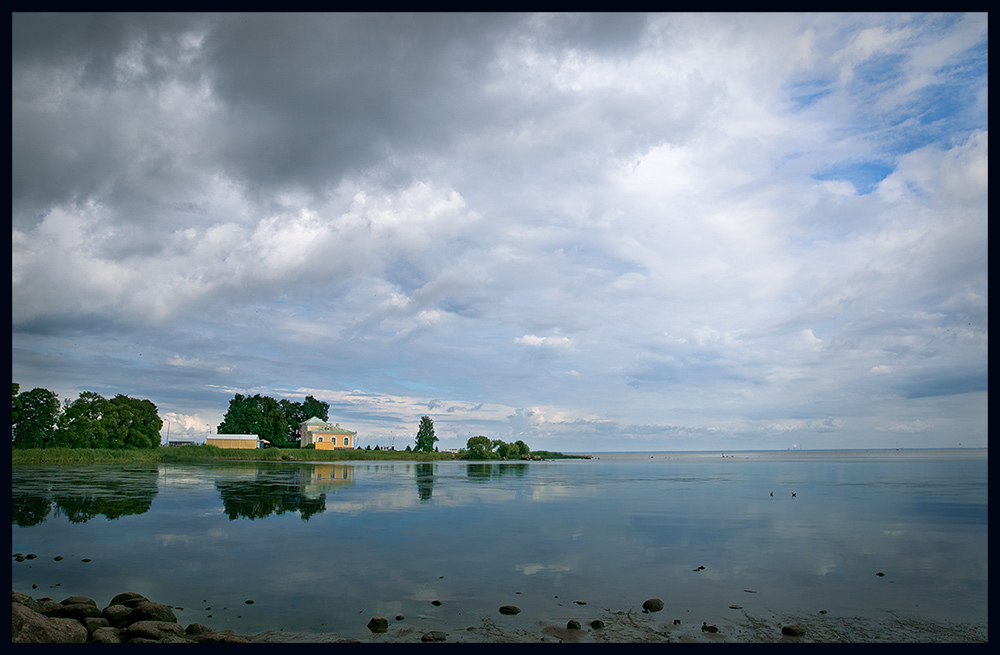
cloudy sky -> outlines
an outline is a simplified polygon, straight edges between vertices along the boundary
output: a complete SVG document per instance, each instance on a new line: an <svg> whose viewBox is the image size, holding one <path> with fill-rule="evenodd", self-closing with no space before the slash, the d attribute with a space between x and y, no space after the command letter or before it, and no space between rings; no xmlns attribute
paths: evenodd
<svg viewBox="0 0 1000 655"><path fill-rule="evenodd" d="M479 434L567 452L592 451L986 446L988 379L988 16L984 14L686 14L306 15L12 15L12 378L24 390L43 386L72 401L84 390L154 401L171 435L203 439L238 393L302 400L308 393L331 404L331 419L359 432L362 444L412 444L421 415L431 416L443 449Z"/></svg>

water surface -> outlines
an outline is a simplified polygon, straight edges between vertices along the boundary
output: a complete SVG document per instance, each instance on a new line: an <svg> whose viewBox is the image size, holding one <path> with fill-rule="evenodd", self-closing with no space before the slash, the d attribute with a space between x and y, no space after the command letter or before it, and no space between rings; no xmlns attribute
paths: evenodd
<svg viewBox="0 0 1000 655"><path fill-rule="evenodd" d="M508 603L522 608L518 621L560 621L640 608L650 596L665 600L664 617L722 623L750 616L825 612L830 616L894 615L934 620L988 622L988 461L986 451L800 451L771 453L600 454L593 459L481 464L462 462L247 463L12 467L12 549L39 558L12 564L12 588L39 597L90 596L103 605L119 592L134 591L176 607L179 621L252 634L266 630L334 632L346 637L366 637L369 617L403 615L409 625L474 624Z"/></svg>

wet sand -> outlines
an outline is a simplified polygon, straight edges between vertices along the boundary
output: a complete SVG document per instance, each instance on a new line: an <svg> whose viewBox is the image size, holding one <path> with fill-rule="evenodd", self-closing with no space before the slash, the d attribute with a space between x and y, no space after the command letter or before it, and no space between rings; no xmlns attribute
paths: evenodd
<svg viewBox="0 0 1000 655"><path fill-rule="evenodd" d="M430 633L447 643L988 643L988 624L956 623L890 615L879 618L819 615L754 617L743 613L731 622L715 622L718 632L705 631L702 621L681 620L677 624L671 616L661 613L651 614L631 611L604 613L600 619L604 625L600 628L590 627L593 618L580 619L580 629L567 628L566 623L522 619L498 615L467 623L454 622L432 625L422 621L394 621L390 616L388 632L349 637L334 633L317 633L270 631L251 636L253 643L327 643L350 642L375 643L414 643L424 641ZM795 626L796 635L782 634L784 626Z"/></svg>

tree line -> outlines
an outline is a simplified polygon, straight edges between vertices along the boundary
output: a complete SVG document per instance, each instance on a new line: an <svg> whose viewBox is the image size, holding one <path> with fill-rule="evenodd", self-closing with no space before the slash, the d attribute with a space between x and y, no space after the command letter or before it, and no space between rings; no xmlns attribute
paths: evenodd
<svg viewBox="0 0 1000 655"><path fill-rule="evenodd" d="M19 383L12 383L12 447L17 448L49 448L56 447L122 449L157 448L160 444L160 430L163 424L156 407L151 401L120 394L108 399L94 392L82 392L76 400L60 402L57 394L44 388L37 388L21 393Z"/></svg>
<svg viewBox="0 0 1000 655"><path fill-rule="evenodd" d="M230 402L222 421L217 428L217 434L255 434L260 438L269 441L274 447L299 447L300 437L298 431L300 423L314 416L324 421L329 420L329 404L307 395L303 402L295 402L285 399L277 400L269 396L236 394Z"/></svg>
<svg viewBox="0 0 1000 655"><path fill-rule="evenodd" d="M466 459L479 460L502 459L514 459L530 455L530 450L527 444L521 440L511 443L496 439L492 440L484 435L468 438L465 455Z"/></svg>

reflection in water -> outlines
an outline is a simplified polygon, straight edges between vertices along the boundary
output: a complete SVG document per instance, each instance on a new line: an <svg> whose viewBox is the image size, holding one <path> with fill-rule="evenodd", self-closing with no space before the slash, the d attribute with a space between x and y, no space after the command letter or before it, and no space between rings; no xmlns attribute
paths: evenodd
<svg viewBox="0 0 1000 655"><path fill-rule="evenodd" d="M471 463L467 465L467 477L473 481L484 482L492 479L510 476L523 477L529 472L530 464L522 462L515 463Z"/></svg>
<svg viewBox="0 0 1000 655"><path fill-rule="evenodd" d="M431 499L433 489L434 467L434 463L417 463L415 466L415 474L418 492L418 496L421 502L425 502Z"/></svg>
<svg viewBox="0 0 1000 655"><path fill-rule="evenodd" d="M240 518L255 519L288 512L298 512L303 521L307 521L314 515L326 510L326 494L352 483L352 467L344 464L322 463L292 469L256 466L244 471L244 477L216 480L215 485L220 493L226 514L231 521Z"/></svg>
<svg viewBox="0 0 1000 655"><path fill-rule="evenodd" d="M30 485L12 485L12 523L24 527L37 525L45 521L54 510L56 516L65 516L70 523L84 523L103 514L109 521L125 516L142 514L148 511L157 492L157 471L153 469L126 471L113 468L108 476L91 473L61 473L57 480L36 479Z"/></svg>

